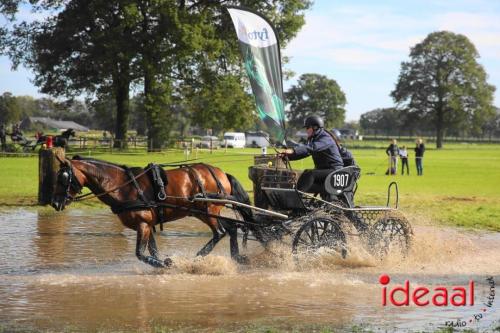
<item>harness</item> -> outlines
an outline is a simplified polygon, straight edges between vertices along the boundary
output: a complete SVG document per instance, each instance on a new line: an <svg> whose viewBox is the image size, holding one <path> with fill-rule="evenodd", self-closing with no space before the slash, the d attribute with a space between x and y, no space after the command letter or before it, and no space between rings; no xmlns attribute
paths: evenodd
<svg viewBox="0 0 500 333"><path fill-rule="evenodd" d="M163 223L165 223L165 217L164 208L171 208L176 209L180 206L169 204L164 201L168 198L174 198L166 194L165 189L168 184L168 179L163 169L160 165L151 163L146 168L148 175L153 186L154 196L154 200L148 200L136 179L145 174L142 171L139 175L135 175L131 168L125 168L125 172L130 180L126 183L131 183L137 191L138 195L137 200L118 203L111 206L111 209L114 214L118 214L129 211L136 211L152 209L156 209L157 216L157 220L155 224L160 224L160 230L163 230ZM179 165L180 168L185 168L187 173L191 176L201 193L200 196L207 198L228 198L227 193L216 175L215 171L210 165L202 164L209 172L216 182L218 189L218 193L208 193L201 180L198 171L189 164ZM207 201L204 213L208 214L208 203ZM194 210L187 208L188 212Z"/></svg>

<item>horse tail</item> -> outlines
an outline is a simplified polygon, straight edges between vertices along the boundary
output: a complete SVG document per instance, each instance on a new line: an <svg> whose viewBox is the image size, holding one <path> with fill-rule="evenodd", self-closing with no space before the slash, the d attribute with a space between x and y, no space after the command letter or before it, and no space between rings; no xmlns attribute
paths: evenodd
<svg viewBox="0 0 500 333"><path fill-rule="evenodd" d="M248 194L244 189L240 182L233 176L229 174L226 174L231 185L231 195L234 197L235 201L246 204L250 205L251 203ZM245 221L253 221L253 213L251 209L246 207L236 206L236 210L241 214Z"/></svg>

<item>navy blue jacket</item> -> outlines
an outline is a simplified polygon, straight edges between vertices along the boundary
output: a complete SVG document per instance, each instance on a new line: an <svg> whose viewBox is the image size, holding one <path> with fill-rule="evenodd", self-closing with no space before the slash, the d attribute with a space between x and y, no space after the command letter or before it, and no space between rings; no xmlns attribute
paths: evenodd
<svg viewBox="0 0 500 333"><path fill-rule="evenodd" d="M288 156L290 160L298 160L306 157L312 155L316 170L317 169L338 169L343 167L343 161L337 145L333 139L324 129L320 128L315 133L312 138L309 138L306 145L300 145L294 148L294 153Z"/></svg>
<svg viewBox="0 0 500 333"><path fill-rule="evenodd" d="M386 150L386 154L389 156L397 156L399 153L399 149L397 145L398 144L395 144L391 143Z"/></svg>
<svg viewBox="0 0 500 333"><path fill-rule="evenodd" d="M417 144L415 149L415 157L423 157L425 150L425 146L422 142L422 144Z"/></svg>

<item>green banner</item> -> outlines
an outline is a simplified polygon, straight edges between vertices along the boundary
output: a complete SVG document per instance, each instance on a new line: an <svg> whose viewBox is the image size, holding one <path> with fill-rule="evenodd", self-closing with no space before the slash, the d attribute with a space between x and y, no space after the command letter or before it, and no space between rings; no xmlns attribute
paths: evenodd
<svg viewBox="0 0 500 333"><path fill-rule="evenodd" d="M264 17L257 13L244 8L236 7L227 7L237 32L240 46L244 61L244 66L249 78L256 103L257 111L258 115L263 122L265 131L269 133L275 142L282 143L285 138L285 119L284 108L285 104L283 90L280 51L276 33L269 21Z"/></svg>

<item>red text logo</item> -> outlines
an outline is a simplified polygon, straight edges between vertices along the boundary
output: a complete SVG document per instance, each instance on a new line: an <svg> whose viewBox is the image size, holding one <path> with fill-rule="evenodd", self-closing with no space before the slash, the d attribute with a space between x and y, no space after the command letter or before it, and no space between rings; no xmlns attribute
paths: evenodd
<svg viewBox="0 0 500 333"><path fill-rule="evenodd" d="M379 281L382 286L382 305L385 306L389 303L395 306L407 306L411 305L422 306L427 306L432 304L434 306L474 306L474 281L470 280L467 286L437 286L430 288L423 286L412 286L409 280L405 280L404 285L396 285L392 287L388 286L390 282L390 277L386 274L379 276Z"/></svg>

